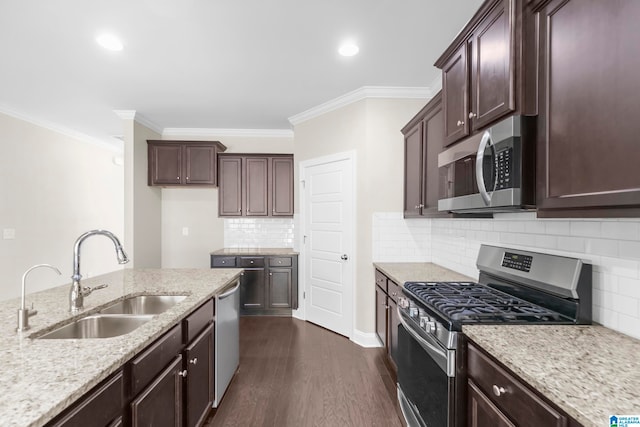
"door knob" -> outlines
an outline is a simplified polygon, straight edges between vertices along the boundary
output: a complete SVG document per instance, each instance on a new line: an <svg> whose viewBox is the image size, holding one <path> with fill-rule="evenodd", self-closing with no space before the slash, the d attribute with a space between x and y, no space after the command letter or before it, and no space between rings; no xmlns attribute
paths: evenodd
<svg viewBox="0 0 640 427"><path fill-rule="evenodd" d="M343 260L348 260L348 255L344 254L341 256L342 261Z"/></svg>

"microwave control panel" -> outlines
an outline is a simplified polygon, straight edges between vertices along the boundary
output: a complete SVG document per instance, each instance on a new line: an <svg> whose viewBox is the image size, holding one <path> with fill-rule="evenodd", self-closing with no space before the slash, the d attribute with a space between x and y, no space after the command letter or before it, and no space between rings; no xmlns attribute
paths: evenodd
<svg viewBox="0 0 640 427"><path fill-rule="evenodd" d="M513 148L510 147L495 153L495 190L507 189L508 188L513 188L514 184L513 179Z"/></svg>

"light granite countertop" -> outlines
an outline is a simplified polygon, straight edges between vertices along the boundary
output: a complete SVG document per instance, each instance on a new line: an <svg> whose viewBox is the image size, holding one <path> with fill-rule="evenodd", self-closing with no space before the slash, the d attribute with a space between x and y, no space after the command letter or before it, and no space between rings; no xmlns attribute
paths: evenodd
<svg viewBox="0 0 640 427"><path fill-rule="evenodd" d="M476 282L477 278L471 278L433 263L381 263L375 262L374 266L398 284L402 286L406 281L469 281Z"/></svg>
<svg viewBox="0 0 640 427"><path fill-rule="evenodd" d="M210 253L212 255L228 255L230 256L239 255L277 256L282 255L298 255L298 253L291 248L224 248L217 250Z"/></svg>
<svg viewBox="0 0 640 427"><path fill-rule="evenodd" d="M29 307L33 304L38 313L29 319L31 329L22 333L15 332L17 312L20 304L19 298L0 302L0 363L6 368L0 379L0 419L3 427L16 426L39 426L43 425L107 377L204 302L228 288L239 276L242 269L126 269L82 281L83 286L94 286L104 283L110 285L105 289L97 290L84 300L85 309L74 317L68 312L70 284L27 295L26 301ZM189 295L184 300L128 334L112 338L98 339L31 339L74 318L96 312L113 301L140 294L173 295Z"/></svg>
<svg viewBox="0 0 640 427"><path fill-rule="evenodd" d="M533 387L586 427L601 427L609 424L609 415L640 415L640 341L607 328L595 325L576 326L530 325L465 325L462 332Z"/></svg>

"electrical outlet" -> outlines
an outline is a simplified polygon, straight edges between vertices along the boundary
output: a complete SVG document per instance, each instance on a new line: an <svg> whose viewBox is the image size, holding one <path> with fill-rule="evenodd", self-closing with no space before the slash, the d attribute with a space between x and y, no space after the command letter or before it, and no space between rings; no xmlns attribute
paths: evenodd
<svg viewBox="0 0 640 427"><path fill-rule="evenodd" d="M3 239L6 240L11 240L15 239L15 229L9 228L5 228L7 229L3 229Z"/></svg>
<svg viewBox="0 0 640 427"><path fill-rule="evenodd" d="M184 236L188 236L189 234L189 228L187 227L183 227L182 230L182 235Z"/></svg>

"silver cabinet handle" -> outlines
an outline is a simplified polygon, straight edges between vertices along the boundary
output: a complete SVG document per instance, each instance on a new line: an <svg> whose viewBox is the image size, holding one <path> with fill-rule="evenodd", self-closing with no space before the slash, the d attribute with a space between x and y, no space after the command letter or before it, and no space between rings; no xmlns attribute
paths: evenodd
<svg viewBox="0 0 640 427"><path fill-rule="evenodd" d="M182 370L184 371L180 371L179 370L178 375L183 377L184 378L188 377L187 376L187 370Z"/></svg>
<svg viewBox="0 0 640 427"><path fill-rule="evenodd" d="M498 386L494 384L492 388L493 392L495 396L500 397L501 395L506 393L506 390L502 387L498 387Z"/></svg>
<svg viewBox="0 0 640 427"><path fill-rule="evenodd" d="M189 361L190 364L196 365L198 361L197 357L194 358Z"/></svg>
<svg viewBox="0 0 640 427"><path fill-rule="evenodd" d="M457 126L460 127L458 126L462 126L464 125L464 121L459 120L458 122L457 120Z"/></svg>
<svg viewBox="0 0 640 427"><path fill-rule="evenodd" d="M472 112L470 112L469 115L469 119L472 119L477 117L477 114Z"/></svg>

